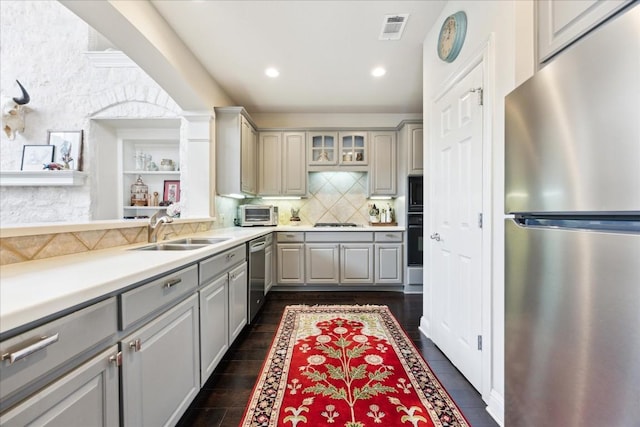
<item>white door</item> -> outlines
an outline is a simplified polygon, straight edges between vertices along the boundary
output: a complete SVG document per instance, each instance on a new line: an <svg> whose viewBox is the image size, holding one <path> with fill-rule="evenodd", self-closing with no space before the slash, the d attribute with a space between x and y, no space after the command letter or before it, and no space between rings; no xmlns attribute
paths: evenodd
<svg viewBox="0 0 640 427"><path fill-rule="evenodd" d="M430 224L426 234L430 236L429 265L429 283L432 293L433 317L431 331L434 342L479 391L481 386L481 354L478 343L481 332L481 297L482 233L480 221L482 210L482 108L480 101L481 92L470 90L480 88L484 82L481 62L432 104L432 150L430 190Z"/></svg>

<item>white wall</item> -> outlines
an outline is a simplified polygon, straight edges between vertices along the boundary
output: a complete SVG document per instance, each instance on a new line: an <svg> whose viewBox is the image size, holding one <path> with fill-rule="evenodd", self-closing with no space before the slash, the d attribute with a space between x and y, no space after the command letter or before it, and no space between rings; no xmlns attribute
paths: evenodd
<svg viewBox="0 0 640 427"><path fill-rule="evenodd" d="M429 112L432 100L450 78L489 44L489 87L485 89L485 102L484 113L488 118L492 131L488 148L491 155L485 176L489 176L490 197L489 202L491 213L489 221L492 231L490 244L483 246L489 249L488 259L483 265L483 270L490 269L488 284L490 294L491 310L488 316L491 334L491 352L485 366L490 369L488 380L483 382L482 397L488 404L488 411L501 423L504 415L504 208L503 198L504 188L504 97L534 71L533 21L533 2L528 0L508 1L453 1L447 3L435 27L428 33L423 47L425 152L425 166L430 158L429 129ZM468 23L466 40L458 58L452 63L445 63L438 58L436 48L441 23L447 16L461 10L466 12ZM431 317L428 295L428 276L426 272L423 317L427 319ZM429 224L428 212L429 201L427 197L425 223ZM426 235L430 232L427 224Z"/></svg>
<svg viewBox="0 0 640 427"><path fill-rule="evenodd" d="M20 170L22 147L26 144L47 144L47 130L84 130L83 168L89 175L85 184L77 187L0 187L1 208L0 221L2 225L42 222L84 221L93 219L94 210L104 211L94 206L97 195L90 190L95 187L99 134L91 135L89 123L92 116L106 117L144 117L175 116L176 105L156 83L137 67L129 68L95 68L84 54L88 49L89 28L87 24L56 1L2 1L0 7L0 95L11 97L21 95L14 80L19 79L31 96L31 112L27 114L25 132L11 142L2 131L0 138L0 171ZM136 101L127 103L128 99Z"/></svg>

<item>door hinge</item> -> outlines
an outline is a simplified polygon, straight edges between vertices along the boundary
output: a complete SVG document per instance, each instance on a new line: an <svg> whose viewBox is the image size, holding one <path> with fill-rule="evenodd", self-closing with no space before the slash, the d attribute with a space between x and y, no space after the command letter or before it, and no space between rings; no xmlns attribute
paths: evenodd
<svg viewBox="0 0 640 427"><path fill-rule="evenodd" d="M482 106L483 104L483 88L479 87L480 88L476 88L470 89L470 92L477 93L478 95L478 105Z"/></svg>
<svg viewBox="0 0 640 427"><path fill-rule="evenodd" d="M477 338L477 348L478 350L482 350L482 335L478 335Z"/></svg>
<svg viewBox="0 0 640 427"><path fill-rule="evenodd" d="M478 213L478 228L483 228L483 213Z"/></svg>

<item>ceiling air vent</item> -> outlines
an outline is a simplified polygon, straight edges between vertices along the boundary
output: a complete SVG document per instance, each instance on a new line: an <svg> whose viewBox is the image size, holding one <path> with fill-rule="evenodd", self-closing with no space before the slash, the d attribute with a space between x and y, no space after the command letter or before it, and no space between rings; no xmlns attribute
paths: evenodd
<svg viewBox="0 0 640 427"><path fill-rule="evenodd" d="M395 14L393 15L386 15L384 19L382 29L378 40L399 40L402 36L409 14Z"/></svg>

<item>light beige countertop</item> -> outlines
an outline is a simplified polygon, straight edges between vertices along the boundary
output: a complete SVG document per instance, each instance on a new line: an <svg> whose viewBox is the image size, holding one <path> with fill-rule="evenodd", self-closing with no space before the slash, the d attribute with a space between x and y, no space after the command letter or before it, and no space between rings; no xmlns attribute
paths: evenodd
<svg viewBox="0 0 640 427"><path fill-rule="evenodd" d="M194 250L180 251L139 251L131 250L148 244L138 244L7 265L0 267L0 335L12 330L83 304L116 294L122 289L162 274L193 263L274 231L330 231L404 231L404 227L332 227L314 228L310 226L279 226L275 227L236 227L212 230L192 235L199 237L231 237L226 241Z"/></svg>

